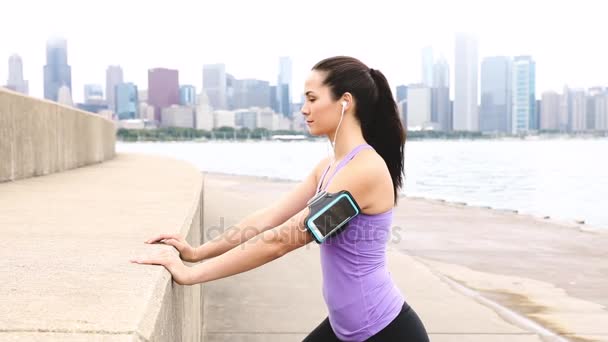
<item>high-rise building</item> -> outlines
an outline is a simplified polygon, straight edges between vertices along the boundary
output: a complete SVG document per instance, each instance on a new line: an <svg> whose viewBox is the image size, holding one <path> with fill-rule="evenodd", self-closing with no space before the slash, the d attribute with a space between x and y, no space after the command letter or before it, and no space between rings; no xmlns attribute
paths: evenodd
<svg viewBox="0 0 608 342"><path fill-rule="evenodd" d="M44 98L54 101L58 101L58 96L59 90L62 86L66 86L69 91L71 100L71 90L72 86L71 81L71 68L68 64L67 53L67 40L60 38L54 38L47 41L46 50L46 64L44 67ZM64 93L64 101L66 99Z"/></svg>
<svg viewBox="0 0 608 342"><path fill-rule="evenodd" d="M481 69L481 92L480 121L480 131L485 132L492 132L511 133L511 119L512 97L511 93L512 83L511 58L502 56L486 57L482 60Z"/></svg>
<svg viewBox="0 0 608 342"><path fill-rule="evenodd" d="M290 57L282 56L279 60L279 72L277 86L277 97L280 114L281 113L286 117L291 117L291 93L292 71L292 62Z"/></svg>
<svg viewBox="0 0 608 342"><path fill-rule="evenodd" d="M426 87L423 85L420 84L416 85L408 85L407 104L407 126L408 130L422 130L434 128L435 125L431 122L432 99L432 93L431 88Z"/></svg>
<svg viewBox="0 0 608 342"><path fill-rule="evenodd" d="M147 89L145 90L140 90L142 89L138 90L138 98L140 102L148 102L148 93Z"/></svg>
<svg viewBox="0 0 608 342"><path fill-rule="evenodd" d="M556 92L552 91L542 92L541 101L540 128L542 130L562 130L562 127L560 127L560 107L561 99L560 95Z"/></svg>
<svg viewBox="0 0 608 342"><path fill-rule="evenodd" d="M194 112L192 107L186 106L172 105L169 107L163 108L162 111L161 127L171 127L190 128L194 128Z"/></svg>
<svg viewBox="0 0 608 342"><path fill-rule="evenodd" d="M154 107L149 105L145 102L140 101L138 109L139 118L145 121L150 122L154 122Z"/></svg>
<svg viewBox="0 0 608 342"><path fill-rule="evenodd" d="M599 131L608 131L608 87L603 92L603 93L599 95L595 104L596 108L595 112L596 116L595 125L595 129Z"/></svg>
<svg viewBox="0 0 608 342"><path fill-rule="evenodd" d="M396 97L396 102L398 103L402 101L407 99L407 86L405 85L400 85L396 87L396 93L395 91Z"/></svg>
<svg viewBox="0 0 608 342"><path fill-rule="evenodd" d="M228 109L227 88L227 78L225 66L224 64L209 64L203 66L203 90L206 94L209 100L211 107L215 109Z"/></svg>
<svg viewBox="0 0 608 342"><path fill-rule="evenodd" d="M192 106L192 107L196 105L196 88L192 85L182 85L180 88L180 104L183 106Z"/></svg>
<svg viewBox="0 0 608 342"><path fill-rule="evenodd" d="M434 58L433 51L432 47L428 46L422 49L422 85L430 88L435 86L434 85L433 81L434 79L433 71L434 67Z"/></svg>
<svg viewBox="0 0 608 342"><path fill-rule="evenodd" d="M121 83L115 86L115 96L114 96L116 103L116 114L119 120L123 120L139 118L138 109L139 111L138 91L137 86L132 83Z"/></svg>
<svg viewBox="0 0 608 342"><path fill-rule="evenodd" d="M23 80L23 65L21 57L15 54L9 57L8 66L9 64L9 74L7 82L7 88L11 89L18 92L25 94L29 94L29 88L28 81Z"/></svg>
<svg viewBox="0 0 608 342"><path fill-rule="evenodd" d="M195 129L200 130L204 130L211 131L214 127L214 117L213 112L211 107L206 93L203 91L199 95L195 115Z"/></svg>
<svg viewBox="0 0 608 342"><path fill-rule="evenodd" d="M270 86L270 106L276 113L280 112L280 104L277 97L278 95L278 87L276 86Z"/></svg>
<svg viewBox="0 0 608 342"><path fill-rule="evenodd" d="M62 85L58 90L57 98L57 102L64 105L69 106L74 106L71 94L71 92L70 88L66 85Z"/></svg>
<svg viewBox="0 0 608 342"><path fill-rule="evenodd" d="M97 84L85 84L84 87L84 103L87 104L103 104L104 102L102 86Z"/></svg>
<svg viewBox="0 0 608 342"><path fill-rule="evenodd" d="M581 132L587 130L587 116L586 118L587 106L586 91L583 89L571 89L569 93L571 110L571 131L576 132Z"/></svg>
<svg viewBox="0 0 608 342"><path fill-rule="evenodd" d="M252 107L271 107L270 99L271 101L270 87L269 82L255 79L245 79L243 80L235 80L234 84L233 103L234 109L244 109Z"/></svg>
<svg viewBox="0 0 608 342"><path fill-rule="evenodd" d="M570 90L566 85L563 89L563 93L560 97L559 120L558 126L561 131L565 131L570 132L572 131L572 107Z"/></svg>
<svg viewBox="0 0 608 342"><path fill-rule="evenodd" d="M433 77L432 98L431 121L436 124L435 129L443 131L451 131L452 129L451 111L450 100L450 89L449 66L445 58L442 55L433 66Z"/></svg>
<svg viewBox="0 0 608 342"><path fill-rule="evenodd" d="M257 128L258 108L253 108L249 109L240 109L235 111L235 123L236 127L243 128L247 128L253 130Z"/></svg>
<svg viewBox="0 0 608 342"><path fill-rule="evenodd" d="M116 112L116 99L115 101L116 87L117 85L123 83L123 72L121 67L117 65L112 65L107 67L106 72L106 98L109 109Z"/></svg>
<svg viewBox="0 0 608 342"><path fill-rule="evenodd" d="M280 120L280 116L285 116L278 114L273 111L269 109L259 109L258 113L257 122L258 128L263 128L269 130L275 130L279 129Z"/></svg>
<svg viewBox="0 0 608 342"><path fill-rule="evenodd" d="M453 113L453 128L457 131L479 131L478 102L478 45L477 38L470 34L460 33L456 35L455 46L455 93Z"/></svg>
<svg viewBox="0 0 608 342"><path fill-rule="evenodd" d="M162 68L148 69L148 103L154 107L155 111L155 119L157 122L161 122L161 113L163 108L167 108L173 105L177 105L180 103L179 94L179 75L177 70Z"/></svg>
<svg viewBox="0 0 608 342"><path fill-rule="evenodd" d="M235 113L234 111L222 110L216 110L213 112L214 122L214 128L226 127L230 127L235 128Z"/></svg>
<svg viewBox="0 0 608 342"><path fill-rule="evenodd" d="M513 59L512 74L512 127L511 132L514 134L529 132L538 129L538 120L536 115L535 78L535 63L530 56L517 56Z"/></svg>
<svg viewBox="0 0 608 342"><path fill-rule="evenodd" d="M602 106L601 106L604 94L604 89L601 87L593 87L588 90L587 102L586 115L586 126L587 130L596 130L597 126L598 116L601 116Z"/></svg>

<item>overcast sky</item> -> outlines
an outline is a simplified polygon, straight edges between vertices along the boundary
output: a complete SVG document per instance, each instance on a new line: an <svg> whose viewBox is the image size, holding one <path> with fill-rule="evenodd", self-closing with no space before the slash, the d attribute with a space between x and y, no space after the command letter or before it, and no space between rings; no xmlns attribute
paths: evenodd
<svg viewBox="0 0 608 342"><path fill-rule="evenodd" d="M474 32L479 40L479 57L495 55L532 55L537 63L537 94L549 89L560 90L566 84L575 87L608 86L608 2L601 0L553 1L519 0L452 1L442 0L391 1L387 0L361 1L310 0L306 1L190 1L186 0L152 1L106 0L102 1L34 0L5 1L0 12L0 84L5 84L8 77L8 57L14 53L21 55L24 63L24 76L30 83L30 94L41 97L43 93L43 66L45 62L45 42L51 36L62 36L68 40L68 60L72 68L73 97L77 102L83 99L83 84L94 83L105 85L105 71L108 64L122 65L126 81L132 81L142 89L147 88L147 69L155 67L174 68L180 70L180 84L192 84L201 89L203 64L225 62L228 72L239 78L256 78L276 82L279 56L286 55L293 57L294 98L299 99L307 73L314 63L323 58L334 55L351 55L384 72L392 85L419 82L421 78L421 48L433 45L436 55L443 53L449 62L453 81L453 45L455 32Z"/></svg>

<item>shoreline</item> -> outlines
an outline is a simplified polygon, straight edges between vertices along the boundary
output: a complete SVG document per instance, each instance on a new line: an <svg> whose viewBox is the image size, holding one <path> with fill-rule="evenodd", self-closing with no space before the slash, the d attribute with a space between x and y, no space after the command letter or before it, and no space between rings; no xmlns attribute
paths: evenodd
<svg viewBox="0 0 608 342"><path fill-rule="evenodd" d="M513 214L536 220L540 222L545 222L569 228L575 229L582 232L591 233L608 233L608 227L604 228L586 223L586 219L563 218L553 217L549 215L536 214L532 213L525 213L517 209L510 209L496 208L486 205L473 205L463 201L450 201L445 199L428 197L413 195L399 194L399 198L406 198L414 200L420 200L440 204L444 204L450 206L456 206L474 208L489 210L500 213ZM291 183L296 184L300 180L295 180L270 176L260 176L221 172L200 171L205 174L221 176L242 177L246 179L255 179L281 183Z"/></svg>
<svg viewBox="0 0 608 342"><path fill-rule="evenodd" d="M491 136L471 137L409 137L407 141L414 141L418 142L423 141L503 141L522 141L537 142L557 140L608 140L608 135L558 135L544 134L546 135L514 136L492 137ZM183 143L187 142L196 143L221 142L232 143L278 142L287 143L326 141L326 138L314 137L303 139L235 139L200 139L178 140L161 140L155 139L131 141L127 140L117 139L117 142L125 144L150 143Z"/></svg>

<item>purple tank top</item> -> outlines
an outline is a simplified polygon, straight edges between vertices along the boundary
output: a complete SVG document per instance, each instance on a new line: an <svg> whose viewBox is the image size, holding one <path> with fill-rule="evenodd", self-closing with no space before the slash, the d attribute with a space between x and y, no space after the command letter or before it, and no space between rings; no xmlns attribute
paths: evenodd
<svg viewBox="0 0 608 342"><path fill-rule="evenodd" d="M339 234L328 239L320 245L320 250L323 279L323 294L329 313L329 319L333 330L339 339L346 341L364 341L384 328L400 313L405 301L403 296L392 280L386 264L386 245L390 237L393 213L392 208L384 213L369 215L361 213L350 221L347 228ZM338 165L326 184L320 189L329 167L324 172L316 192L325 189L336 173L350 161L361 149L373 147L365 143L354 148Z"/></svg>

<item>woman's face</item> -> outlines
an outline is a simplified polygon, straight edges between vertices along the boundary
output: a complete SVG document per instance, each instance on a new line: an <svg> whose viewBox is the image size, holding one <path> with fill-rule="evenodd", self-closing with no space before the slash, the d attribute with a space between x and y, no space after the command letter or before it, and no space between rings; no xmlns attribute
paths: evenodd
<svg viewBox="0 0 608 342"><path fill-rule="evenodd" d="M303 105L301 111L305 118L310 134L316 136L323 135L327 135L332 132L337 127L341 113L340 101L334 101L332 98L330 88L323 84L325 75L324 72L313 70L310 73L305 83L304 91L305 95L305 100Z"/></svg>

